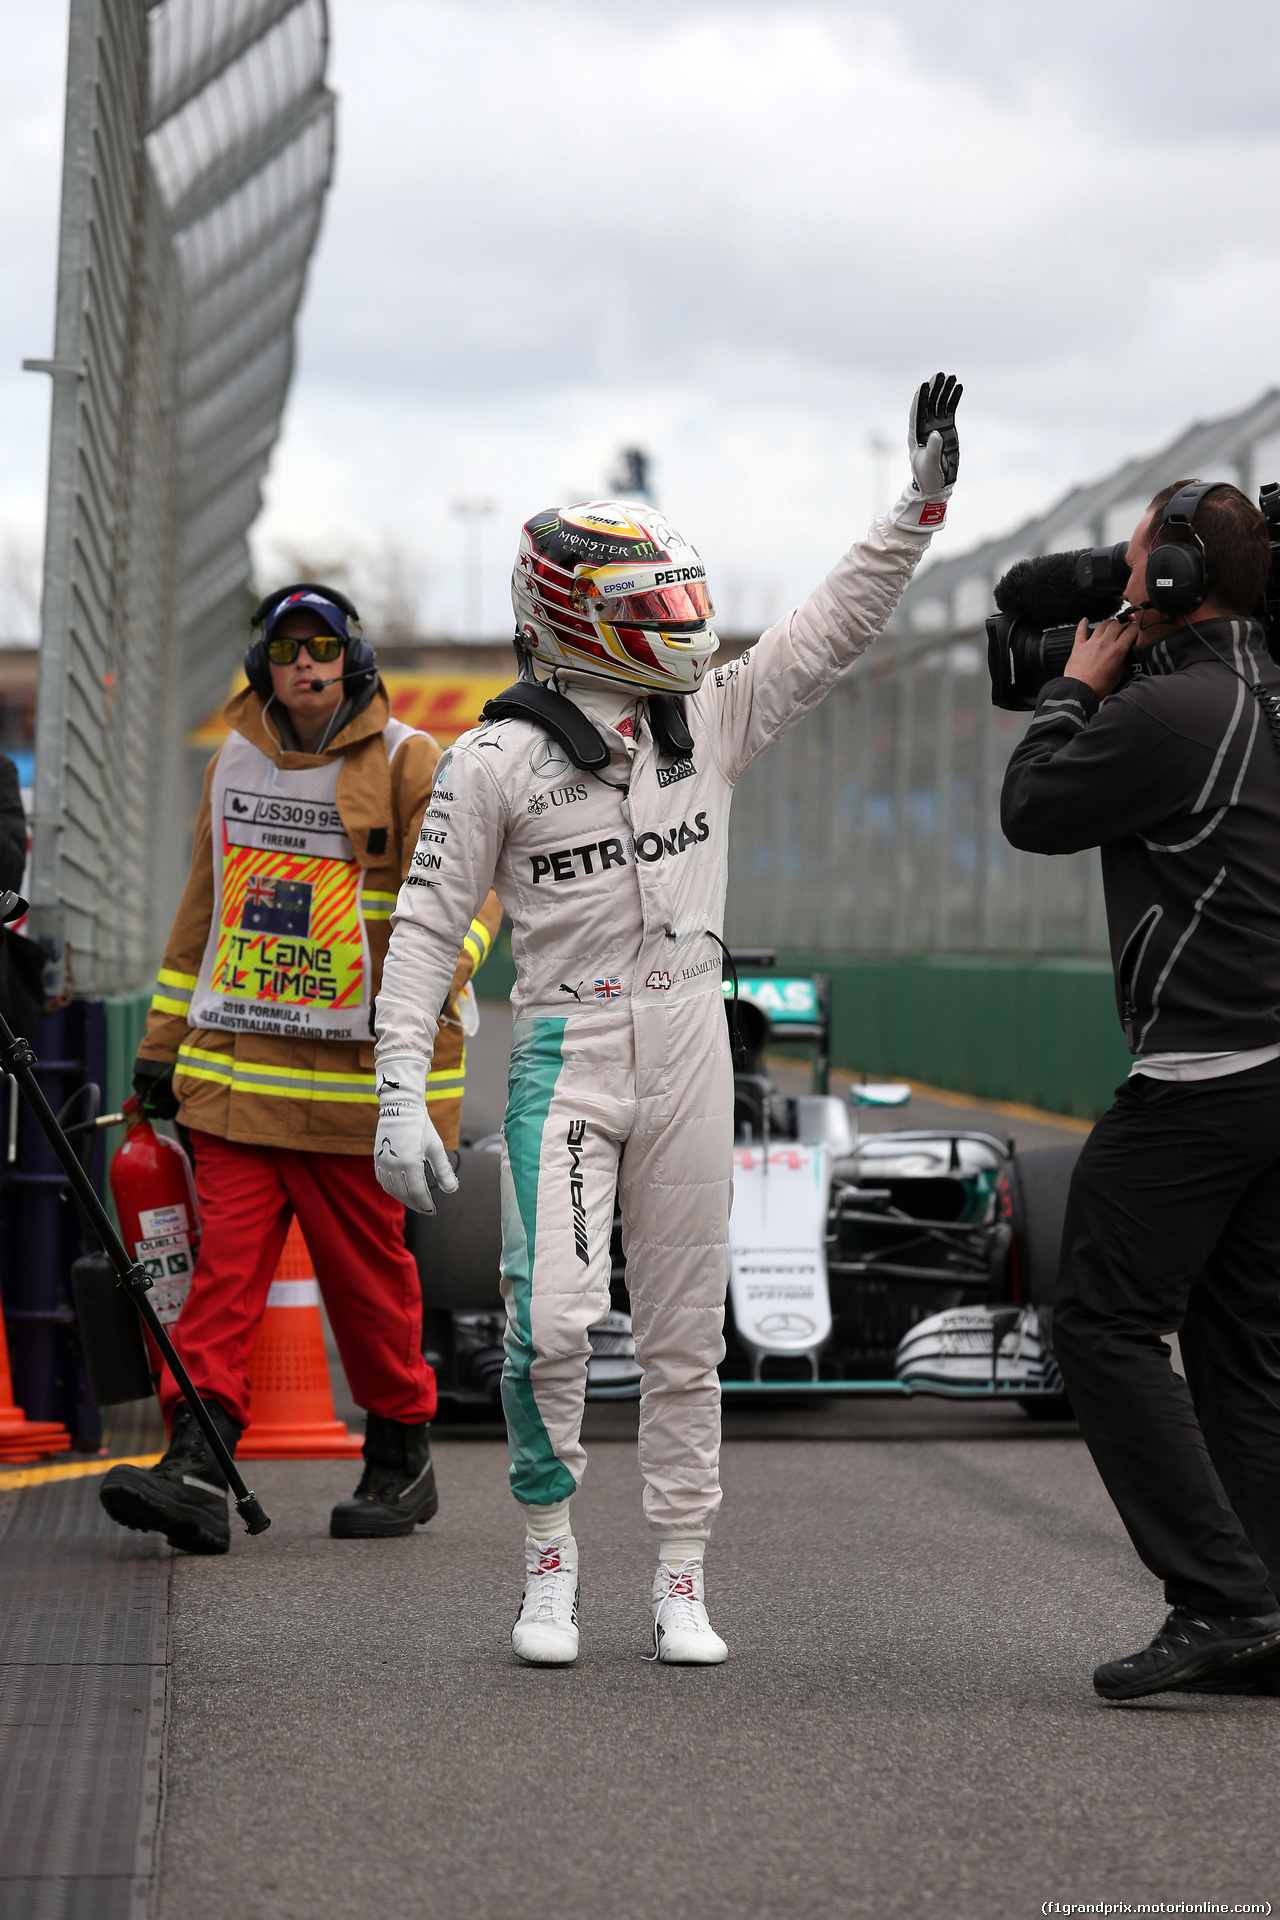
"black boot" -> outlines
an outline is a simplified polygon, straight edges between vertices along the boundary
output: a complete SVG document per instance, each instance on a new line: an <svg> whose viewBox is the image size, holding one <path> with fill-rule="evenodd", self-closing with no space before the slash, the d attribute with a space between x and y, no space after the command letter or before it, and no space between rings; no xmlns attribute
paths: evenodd
<svg viewBox="0 0 1280 1920"><path fill-rule="evenodd" d="M123 1464L110 1470L100 1488L100 1501L111 1519L132 1530L161 1532L173 1547L196 1554L221 1554L229 1551L230 1535L226 1479L189 1407L184 1402L175 1409L169 1445L162 1459L149 1470ZM221 1437L233 1457L242 1429L218 1402L204 1402Z"/></svg>
<svg viewBox="0 0 1280 1920"><path fill-rule="evenodd" d="M1280 1655L1273 1654L1249 1664L1242 1672L1214 1675L1182 1682L1176 1690L1180 1691L1224 1695L1280 1697Z"/></svg>
<svg viewBox="0 0 1280 1920"><path fill-rule="evenodd" d="M438 1509L438 1497L429 1448L429 1423L406 1425L370 1413L363 1450L366 1463L355 1495L332 1509L330 1531L334 1538L371 1538L409 1535L417 1525L430 1521Z"/></svg>
<svg viewBox="0 0 1280 1920"><path fill-rule="evenodd" d="M1094 1670L1094 1690L1108 1699L1126 1699L1172 1688L1185 1689L1189 1682L1240 1676L1255 1662L1280 1650L1280 1610L1257 1616L1203 1616L1176 1606L1149 1646L1133 1656L1105 1663Z"/></svg>

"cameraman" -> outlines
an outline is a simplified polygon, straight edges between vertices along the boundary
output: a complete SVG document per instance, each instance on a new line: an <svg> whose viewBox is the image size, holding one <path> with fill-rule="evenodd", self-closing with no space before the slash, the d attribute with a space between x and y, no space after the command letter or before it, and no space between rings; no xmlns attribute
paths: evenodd
<svg viewBox="0 0 1280 1920"><path fill-rule="evenodd" d="M1095 1690L1116 1699L1189 1684L1205 1690L1280 1692L1280 1535L1280 755L1266 709L1249 688L1280 692L1280 673L1268 655L1258 608L1270 562L1266 521L1242 493L1226 484L1205 493L1182 531L1163 517L1177 487L1156 495L1127 546L1129 611L1092 631L1081 621L1064 677L1049 682L1004 778L1000 819L1012 845L1047 855L1100 846L1118 1007L1135 1066L1084 1146L1070 1187L1053 1324L1053 1343L1078 1420L1099 1471L1144 1563L1163 1580L1171 1614L1147 1649L1096 1669ZM1154 608L1167 567L1147 568L1149 554L1180 538L1201 549L1203 599L1175 619ZM1161 1335L1177 1328L1186 1378L1177 1377Z"/></svg>

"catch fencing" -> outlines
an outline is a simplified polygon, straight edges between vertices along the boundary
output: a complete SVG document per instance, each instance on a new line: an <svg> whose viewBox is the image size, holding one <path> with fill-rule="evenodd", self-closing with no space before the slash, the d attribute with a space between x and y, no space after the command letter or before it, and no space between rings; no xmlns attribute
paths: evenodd
<svg viewBox="0 0 1280 1920"><path fill-rule="evenodd" d="M1097 851L1049 859L1010 848L999 827L998 804L1004 769L1031 716L997 711L990 702L985 633L971 630L922 636L905 633L887 636L839 682L823 705L775 744L740 780L732 815L728 934L731 944L772 946L813 954L864 952L983 952L1093 956L1106 951L1106 921Z"/></svg>
<svg viewBox="0 0 1280 1920"><path fill-rule="evenodd" d="M733 815L728 931L742 945L765 943L805 954L934 953L1097 957L1108 951L1100 862L1097 852L1048 858L1012 850L999 829L998 800L1006 762L1030 717L991 708L983 617L993 607L993 584L1017 558L1126 539L1156 491L1180 477L1228 480L1255 496L1261 483L1280 479L1280 390L1272 389L1233 413L1190 424L1156 452L1131 458L1100 479L1072 488L1041 515L950 558L944 541L908 587L889 630L817 711L771 749L741 781Z"/></svg>
<svg viewBox="0 0 1280 1920"><path fill-rule="evenodd" d="M251 572L247 540L292 374L294 323L333 165L335 102L325 83L329 24L322 0L71 0L64 161L53 360L24 363L53 377L51 443L37 708L30 929L47 949L51 991L112 992L142 985L156 961L181 887L190 823L185 734L225 697L243 640Z"/></svg>

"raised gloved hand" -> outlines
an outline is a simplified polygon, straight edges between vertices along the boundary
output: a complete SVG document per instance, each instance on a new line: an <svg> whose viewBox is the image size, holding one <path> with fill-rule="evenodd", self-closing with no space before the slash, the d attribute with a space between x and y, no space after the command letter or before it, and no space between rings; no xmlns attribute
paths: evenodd
<svg viewBox="0 0 1280 1920"><path fill-rule="evenodd" d="M180 1103L173 1085L174 1063L139 1056L136 1060L132 1080L133 1089L141 1104L143 1112L148 1119L173 1120L177 1118Z"/></svg>
<svg viewBox="0 0 1280 1920"><path fill-rule="evenodd" d="M893 524L918 530L932 530L944 524L947 504L959 471L959 445L954 416L964 388L953 375L937 374L932 382L925 381L912 399L908 423L908 446L913 478L889 515Z"/></svg>
<svg viewBox="0 0 1280 1920"><path fill-rule="evenodd" d="M377 1069L379 1116L374 1152L375 1174L383 1190L415 1212L433 1215L436 1210L427 1176L428 1166L441 1193L453 1193L459 1184L445 1148L431 1120L425 1098L429 1061L412 1054L380 1058Z"/></svg>

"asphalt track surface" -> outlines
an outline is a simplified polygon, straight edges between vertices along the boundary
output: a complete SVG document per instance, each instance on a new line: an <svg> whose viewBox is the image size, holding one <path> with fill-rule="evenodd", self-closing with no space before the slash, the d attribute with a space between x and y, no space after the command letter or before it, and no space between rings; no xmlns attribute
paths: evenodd
<svg viewBox="0 0 1280 1920"><path fill-rule="evenodd" d="M338 1916L641 1915L1033 1915L1048 1901L1266 1901L1278 1895L1280 1701L1166 1696L1122 1709L1098 1703L1088 1681L1094 1661L1143 1643L1163 1614L1071 1425L1033 1427L1017 1409L849 1401L725 1410L724 1507L709 1560L709 1599L732 1656L721 1670L670 1670L646 1662L651 1551L641 1523L632 1406L588 1410L589 1472L574 1509L583 1567L582 1657L572 1671L524 1670L508 1649L521 1586L520 1520L507 1492L500 1428L437 1430L441 1514L407 1541L347 1544L326 1538L327 1509L353 1479L344 1465L266 1465L253 1470L274 1526L256 1542L236 1533L228 1560L174 1562L172 1685L159 1920L338 1920ZM467 1131L479 1136L501 1120L506 1015L489 1007L471 1055ZM962 1118L1036 1146L1066 1136L1022 1119L920 1103L871 1123L941 1124Z"/></svg>
<svg viewBox="0 0 1280 1920"><path fill-rule="evenodd" d="M1016 1408L845 1401L726 1408L723 1506L708 1562L711 1611L732 1652L720 1670L668 1670L646 1662L651 1548L641 1525L632 1405L588 1409L590 1467L574 1511L583 1564L582 1657L572 1671L521 1669L508 1648L521 1585L521 1520L507 1492L501 1428L438 1428L433 1440L442 1495L439 1517L407 1541L331 1542L326 1515L356 1477L348 1464L255 1464L250 1472L274 1523L257 1541L235 1529L229 1558L173 1558L170 1692L158 1920L346 1920L346 1916L588 1916L1033 1915L1048 1902L1265 1902L1278 1898L1280 1701L1169 1696L1117 1709L1091 1694L1092 1664L1144 1642L1163 1615L1157 1588L1137 1562L1072 1425L1032 1426ZM478 1136L500 1120L507 1022L488 1007L470 1062L467 1131ZM869 1125L969 1121L1033 1146L1065 1136L1021 1118L919 1102Z"/></svg>
<svg viewBox="0 0 1280 1920"><path fill-rule="evenodd" d="M847 1403L831 1410L729 1413L723 1463L726 1500L710 1563L710 1601L732 1656L721 1670L673 1670L646 1663L648 1556L629 1419L613 1408L592 1410L589 1472L574 1515L583 1563L583 1653L572 1671L520 1669L506 1638L519 1601L519 1529L506 1491L500 1438L442 1438L436 1451L443 1494L440 1516L406 1542L336 1543L324 1536L327 1505L349 1487L342 1467L276 1465L254 1470L274 1526L260 1541L237 1537L229 1560L175 1562L172 1685L159 1910L161 1920L321 1920L344 1915L1033 1915L1046 1901L1269 1900L1277 1895L1277 1701L1166 1696L1122 1709L1098 1703L1088 1683L1094 1659L1138 1645L1156 1625L1160 1607L1071 1431L1030 1430L1017 1412Z"/></svg>

